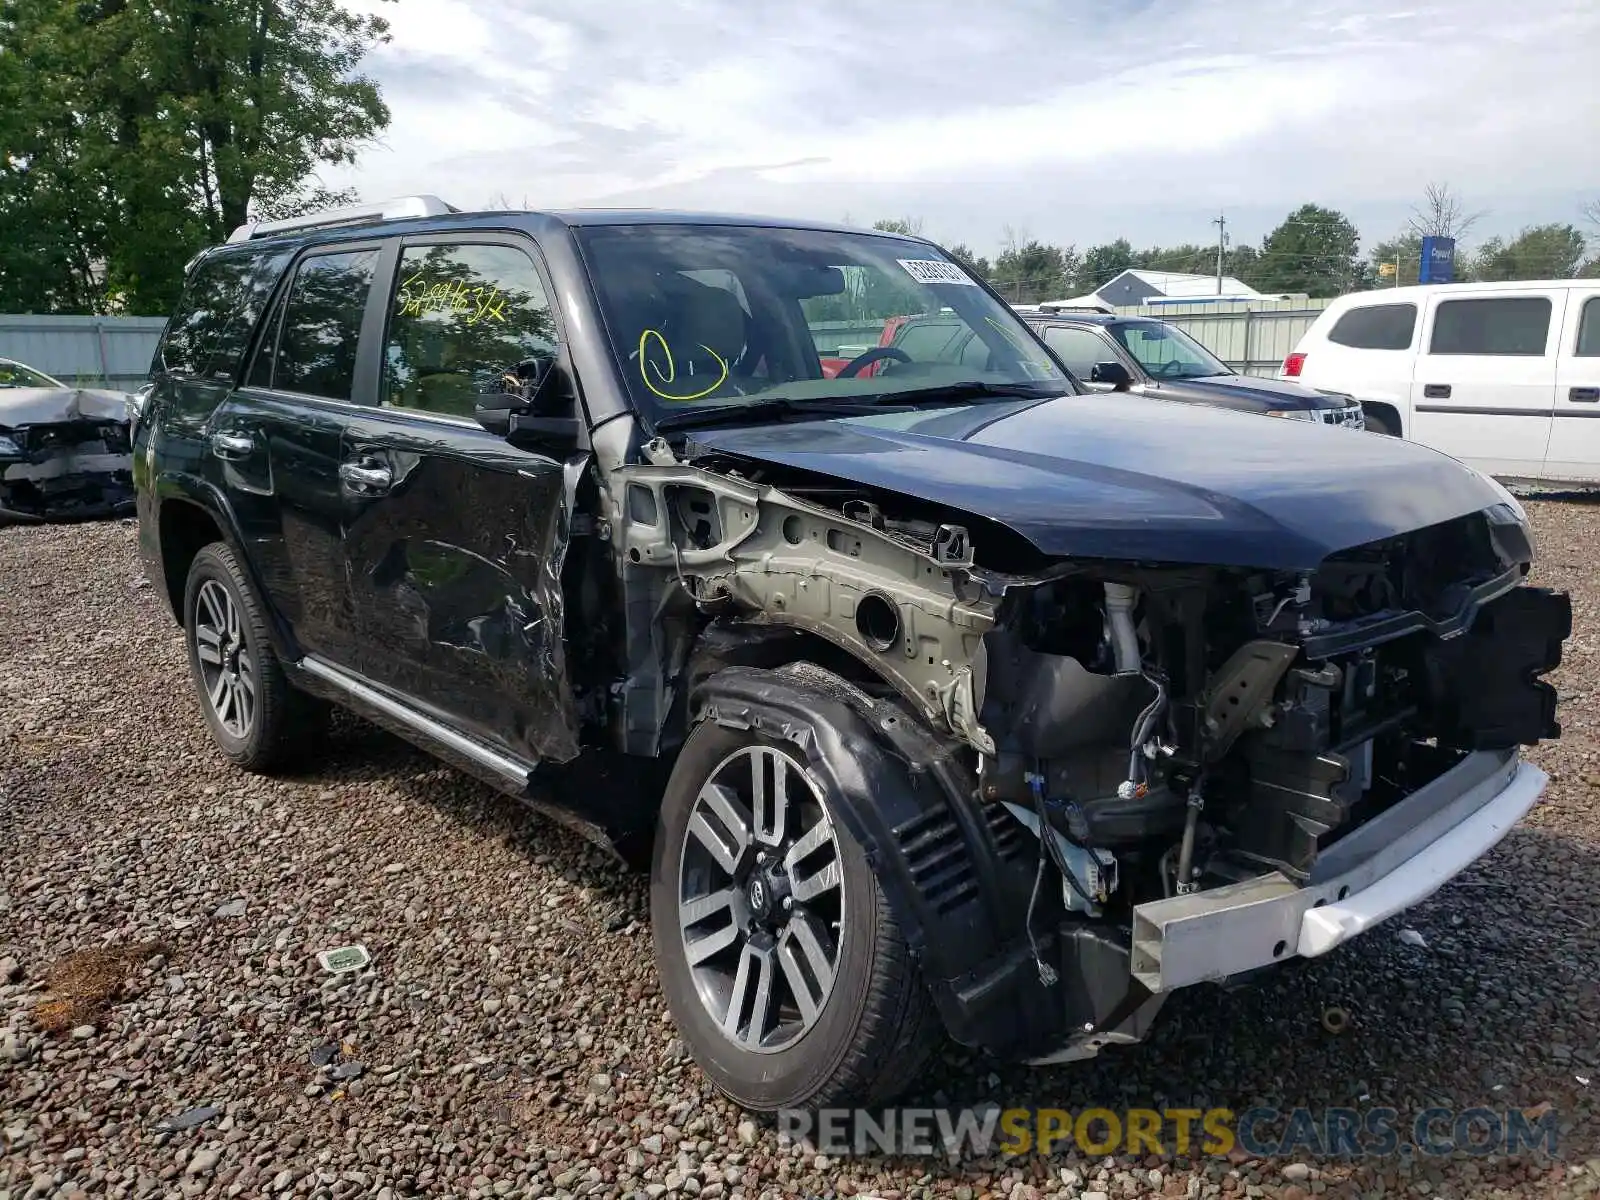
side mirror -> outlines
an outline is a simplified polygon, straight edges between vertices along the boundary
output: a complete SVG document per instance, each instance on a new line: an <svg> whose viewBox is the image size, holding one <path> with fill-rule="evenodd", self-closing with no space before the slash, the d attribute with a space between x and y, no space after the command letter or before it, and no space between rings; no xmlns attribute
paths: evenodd
<svg viewBox="0 0 1600 1200"><path fill-rule="evenodd" d="M532 452L556 455L564 455L576 449L580 435L580 421L574 416L536 416L513 412L510 416L506 440L514 447Z"/></svg>
<svg viewBox="0 0 1600 1200"><path fill-rule="evenodd" d="M1114 391L1128 391L1133 381L1130 373L1122 363L1113 360L1094 364L1088 382L1112 385Z"/></svg>
<svg viewBox="0 0 1600 1200"><path fill-rule="evenodd" d="M527 401L524 397L505 392L482 396L474 407L474 415L479 424L489 432L505 438L510 432L512 417L517 410L526 406Z"/></svg>

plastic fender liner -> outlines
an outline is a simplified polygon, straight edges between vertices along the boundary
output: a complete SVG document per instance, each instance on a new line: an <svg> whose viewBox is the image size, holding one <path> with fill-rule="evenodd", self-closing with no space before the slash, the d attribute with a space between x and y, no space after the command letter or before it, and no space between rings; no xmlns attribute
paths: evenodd
<svg viewBox="0 0 1600 1200"><path fill-rule="evenodd" d="M731 728L751 729L794 745L840 807L837 815L860 844L912 948L949 1033L958 1041L1000 1051L1023 1045L1042 1045L1059 1036L1062 1020L1060 999L1028 993L1039 986L1030 958L1025 972L1007 968L1010 942L1026 944L1022 923L1035 868L1032 854L1013 864L998 849L989 820L976 799L976 780L955 755L955 744L941 739L894 700L876 700L833 673L803 661L772 670L732 665L703 680L690 699L698 717Z"/></svg>

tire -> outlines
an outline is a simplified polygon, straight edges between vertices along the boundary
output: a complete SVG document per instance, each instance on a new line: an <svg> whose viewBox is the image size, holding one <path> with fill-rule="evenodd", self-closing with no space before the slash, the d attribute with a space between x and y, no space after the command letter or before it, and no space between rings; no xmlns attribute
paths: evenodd
<svg viewBox="0 0 1600 1200"><path fill-rule="evenodd" d="M1369 411L1364 415L1365 429L1370 432L1391 437L1398 436L1398 431L1391 419L1382 414Z"/></svg>
<svg viewBox="0 0 1600 1200"><path fill-rule="evenodd" d="M652 863L651 914L657 965L668 1005L687 1048L717 1088L745 1109L768 1114L787 1108L815 1109L881 1103L911 1084L940 1037L935 1013L908 946L860 846L837 817L837 801L822 792L794 745L707 723L696 729L682 748L664 795ZM775 832L756 818L749 791L759 762L770 780L783 770L789 801L777 852L768 852L766 866L753 861ZM723 788L722 803L753 828L736 872L727 870L737 838L704 800L713 781ZM723 1032L729 1004L717 987L726 980L728 997L743 996L734 1035ZM766 1018L758 1025L754 1017L763 977L770 981ZM814 1011L804 1012L792 971L803 961L800 977ZM731 929L734 941L701 959ZM832 985L820 985L830 950ZM797 901L792 909L781 908L784 894ZM708 849L712 840L721 845L722 858ZM754 879L761 879L762 895L751 891ZM797 841L811 846L804 854L793 848Z"/></svg>
<svg viewBox="0 0 1600 1200"><path fill-rule="evenodd" d="M314 742L326 722L327 708L322 702L291 687L270 641L263 609L231 549L220 541L203 546L192 561L186 580L183 611L186 646L195 694L213 739L226 757L248 771L267 774L284 766Z"/></svg>

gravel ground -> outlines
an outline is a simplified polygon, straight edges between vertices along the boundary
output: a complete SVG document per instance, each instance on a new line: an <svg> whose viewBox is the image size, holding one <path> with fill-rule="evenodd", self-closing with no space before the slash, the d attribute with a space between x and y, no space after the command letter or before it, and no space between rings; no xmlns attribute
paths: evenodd
<svg viewBox="0 0 1600 1200"><path fill-rule="evenodd" d="M1577 628L1560 675L1566 738L1532 754L1554 777L1546 802L1488 858L1419 909L1326 958L1242 991L1196 989L1173 998L1151 1043L1072 1067L1015 1069L952 1050L916 1083L909 1103L1157 1107L1387 1105L1409 1113L1430 1104L1555 1109L1561 1120L1561 1161L1482 1159L1286 1163L1220 1159L828 1160L757 1125L715 1095L677 1042L651 969L644 886L583 841L355 720L341 721L315 773L269 781L235 772L212 751L189 690L179 634L137 566L132 523L0 530L0 1145L0 1200L39 1196L660 1196L1115 1196L1497 1195L1580 1194L1600 1187L1595 1088L1600 1072L1594 894L1600 883L1597 726L1600 505L1531 503L1542 545L1538 581L1573 590ZM99 946L114 952L73 962L82 979L126 980L110 1006L36 1010L53 963ZM318 968L315 951L355 942L371 950L371 968L336 978ZM1347 1007L1354 1024L1337 1037L1320 1025L1324 1005ZM206 1105L218 1109L192 1129L164 1129L161 1121ZM1425 948L1399 940L1402 925L1421 933Z"/></svg>

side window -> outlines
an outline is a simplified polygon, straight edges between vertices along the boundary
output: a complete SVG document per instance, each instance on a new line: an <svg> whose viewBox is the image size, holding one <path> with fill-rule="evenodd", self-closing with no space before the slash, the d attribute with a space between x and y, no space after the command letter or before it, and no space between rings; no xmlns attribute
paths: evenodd
<svg viewBox="0 0 1600 1200"><path fill-rule="evenodd" d="M385 350L384 405L471 417L480 395L521 391L537 360L549 360L556 350L555 325L547 296L531 259L523 250L503 245L446 244L408 247L401 256L396 290L391 303Z"/></svg>
<svg viewBox="0 0 1600 1200"><path fill-rule="evenodd" d="M1044 332L1044 340L1063 362L1071 373L1081 380L1089 380L1094 364L1112 360L1115 356L1109 346L1095 333L1078 327L1060 326L1049 326Z"/></svg>
<svg viewBox="0 0 1600 1200"><path fill-rule="evenodd" d="M1440 303L1436 311L1429 352L1440 355L1543 356L1545 350L1552 311L1551 301L1545 297L1496 298L1448 300Z"/></svg>
<svg viewBox="0 0 1600 1200"><path fill-rule="evenodd" d="M254 322L242 313L259 254L238 253L204 259L196 265L185 285L177 309L167 327L157 352L156 368L189 378L215 378L231 382Z"/></svg>
<svg viewBox="0 0 1600 1200"><path fill-rule="evenodd" d="M1351 309L1338 319L1327 335L1329 341L1347 347L1377 350L1406 350L1410 348L1417 318L1417 308L1412 302L1363 306Z"/></svg>
<svg viewBox="0 0 1600 1200"><path fill-rule="evenodd" d="M1581 313L1578 335L1574 355L1580 357L1600 357L1600 295L1585 301Z"/></svg>
<svg viewBox="0 0 1600 1200"><path fill-rule="evenodd" d="M981 371L988 370L992 355L990 348L984 343L982 339L974 335L969 337L961 353L960 360L963 365L976 368Z"/></svg>
<svg viewBox="0 0 1600 1200"><path fill-rule="evenodd" d="M250 375L250 383L282 390L346 401L352 398L359 334L378 259L377 249L313 255L302 259L277 317L276 355L269 332ZM266 376L270 361L270 381Z"/></svg>
<svg viewBox="0 0 1600 1200"><path fill-rule="evenodd" d="M904 326L895 341L895 346L917 362L950 361L952 345L967 328L963 323L915 322Z"/></svg>

